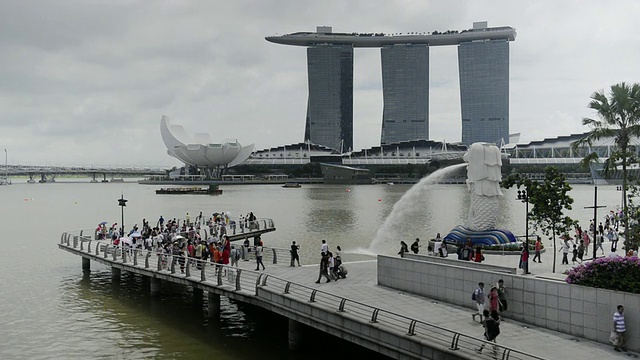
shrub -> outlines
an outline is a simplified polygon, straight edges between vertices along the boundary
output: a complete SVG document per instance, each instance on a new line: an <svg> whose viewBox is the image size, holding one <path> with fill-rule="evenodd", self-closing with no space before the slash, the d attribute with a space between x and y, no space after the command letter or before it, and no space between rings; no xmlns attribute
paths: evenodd
<svg viewBox="0 0 640 360"><path fill-rule="evenodd" d="M614 258L600 258L588 263L577 266L567 272L566 283L606 289L640 294L640 259L637 257L616 257Z"/></svg>

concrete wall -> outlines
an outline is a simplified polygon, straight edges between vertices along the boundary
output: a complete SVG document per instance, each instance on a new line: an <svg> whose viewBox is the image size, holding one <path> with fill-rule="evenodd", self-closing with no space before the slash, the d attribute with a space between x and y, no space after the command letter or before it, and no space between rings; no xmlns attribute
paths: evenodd
<svg viewBox="0 0 640 360"><path fill-rule="evenodd" d="M460 265L460 261L455 256L451 257L440 257L416 254L409 253L405 253L403 258L420 261L425 261L438 263L452 265ZM464 263L466 267L503 273L507 273L516 274L517 269L513 267L507 267L501 266L491 265L484 263L477 263L472 261L468 261Z"/></svg>
<svg viewBox="0 0 640 360"><path fill-rule="evenodd" d="M485 288L503 278L507 290L508 310L503 316L541 327L604 343L609 343L609 335L612 329L612 316L618 304L625 305L625 317L627 330L628 348L635 351L640 351L640 342L631 340L640 338L640 295L568 284L563 282L469 268L456 265L414 260L378 255L378 284L406 292L423 296L458 305L474 308L474 302L470 299L479 282L485 282Z"/></svg>

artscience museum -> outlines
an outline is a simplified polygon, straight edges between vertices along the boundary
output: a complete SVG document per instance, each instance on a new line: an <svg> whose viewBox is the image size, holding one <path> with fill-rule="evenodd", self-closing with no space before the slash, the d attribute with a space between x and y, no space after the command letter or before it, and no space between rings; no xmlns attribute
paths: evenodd
<svg viewBox="0 0 640 360"><path fill-rule="evenodd" d="M226 169L240 164L246 160L253 152L255 145L253 144L244 147L236 140L223 143L214 143L209 133L196 133L192 138L187 134L182 125L172 125L168 117L163 115L161 119L161 135L169 155L178 159L185 164L185 175L203 175L209 179L216 179L220 177Z"/></svg>

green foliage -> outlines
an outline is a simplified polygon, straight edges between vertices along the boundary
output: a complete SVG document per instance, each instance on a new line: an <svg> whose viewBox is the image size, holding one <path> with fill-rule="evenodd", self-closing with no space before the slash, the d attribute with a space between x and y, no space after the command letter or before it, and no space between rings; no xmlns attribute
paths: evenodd
<svg viewBox="0 0 640 360"><path fill-rule="evenodd" d="M627 166L638 162L630 142L632 138L640 136L640 84L636 83L629 85L623 82L612 86L608 96L602 91L598 91L592 94L589 108L596 110L599 119L583 118L583 124L591 129L585 137L571 145L575 148L582 146L590 146L597 140L609 138L613 138L616 146L611 154L605 161L605 176L618 166L622 166L623 188L623 222L625 230L625 246L629 246L630 234L627 200L627 183L628 179ZM593 162L599 162L598 155L594 153L590 153L583 159L582 164L586 166Z"/></svg>
<svg viewBox="0 0 640 360"><path fill-rule="evenodd" d="M552 236L554 247L554 261L553 270L555 273L555 256L556 236L567 235L574 225L575 221L569 217L564 215L564 210L572 210L573 199L568 194L571 189L571 187L566 180L565 176L554 167L547 167L545 170L545 179L542 181L535 181L524 177L518 173L512 174L503 179L502 186L508 188L515 186L519 189L523 187L527 194L528 201L532 206L529 211L529 221L533 222L534 229L542 231L546 236Z"/></svg>
<svg viewBox="0 0 640 360"><path fill-rule="evenodd" d="M616 257L614 258L600 258L591 262L577 266L568 271L566 281L567 283L606 289L640 294L640 262L638 257Z"/></svg>
<svg viewBox="0 0 640 360"><path fill-rule="evenodd" d="M640 244L640 226L637 225L640 224L640 204L635 201L640 198L640 188L635 185L628 187L627 198L627 213L629 217L629 229L625 233L625 249L638 249Z"/></svg>

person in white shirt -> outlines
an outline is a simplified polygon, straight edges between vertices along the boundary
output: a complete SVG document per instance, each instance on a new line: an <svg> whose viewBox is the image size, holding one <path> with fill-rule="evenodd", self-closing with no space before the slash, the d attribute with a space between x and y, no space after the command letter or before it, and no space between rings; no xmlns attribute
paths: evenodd
<svg viewBox="0 0 640 360"><path fill-rule="evenodd" d="M262 266L262 269L265 270L265 267L262 261L263 253L263 244L261 240L258 245L255 248L256 263L257 263L256 267L256 271L260 270L260 266Z"/></svg>
<svg viewBox="0 0 640 360"><path fill-rule="evenodd" d="M325 254L328 253L328 243L327 245L326 240L323 239L322 242L321 249L321 253Z"/></svg>

